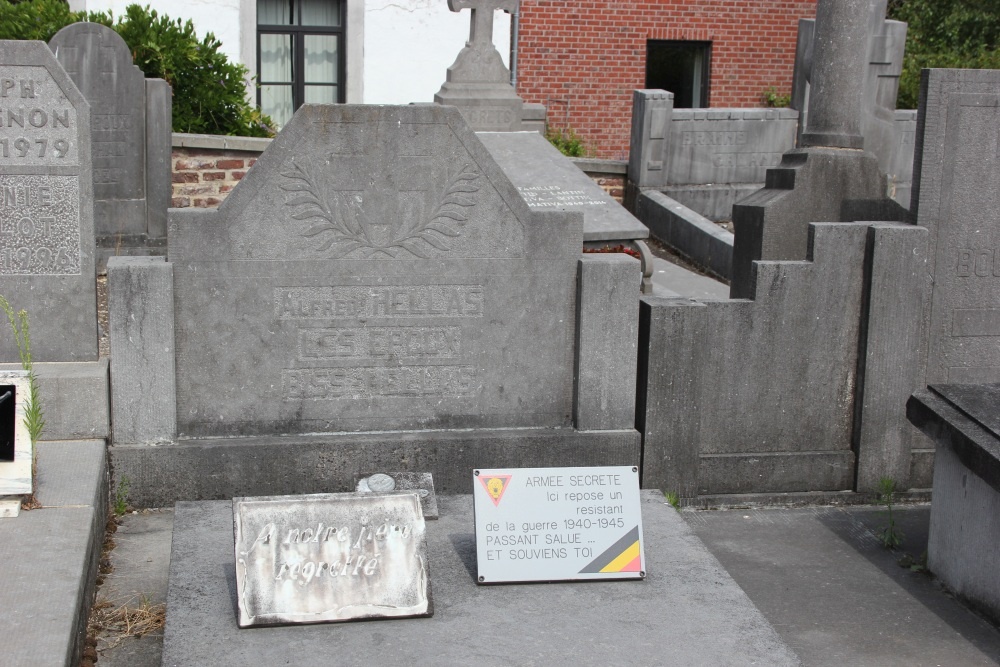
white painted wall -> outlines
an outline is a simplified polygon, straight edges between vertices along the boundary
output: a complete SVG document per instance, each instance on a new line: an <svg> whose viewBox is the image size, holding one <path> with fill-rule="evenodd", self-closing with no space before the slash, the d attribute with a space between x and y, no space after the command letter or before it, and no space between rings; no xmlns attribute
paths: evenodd
<svg viewBox="0 0 1000 667"><path fill-rule="evenodd" d="M413 102L429 102L445 80L446 72L469 37L470 11L450 12L446 0L348 0L348 77L347 100L352 103L387 104L405 104ZM256 0L141 0L158 12L173 19L191 20L200 38L210 31L222 42L221 49L231 61L244 63L253 75L256 71ZM505 63L509 65L510 37L510 15L498 11L495 16L494 41ZM123 14L126 6L137 0L69 0L72 10L102 11L111 10L117 15Z"/></svg>
<svg viewBox="0 0 1000 667"><path fill-rule="evenodd" d="M365 0L364 53L364 102L375 104L405 104L413 102L433 102L433 97L445 80L447 68L451 65L469 37L471 11L450 12L446 0ZM494 21L494 42L509 67L510 35L510 15L497 11Z"/></svg>

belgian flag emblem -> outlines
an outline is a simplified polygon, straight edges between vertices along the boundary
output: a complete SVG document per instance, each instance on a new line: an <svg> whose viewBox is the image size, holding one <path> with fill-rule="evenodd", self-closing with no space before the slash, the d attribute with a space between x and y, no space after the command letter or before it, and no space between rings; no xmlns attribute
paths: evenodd
<svg viewBox="0 0 1000 667"><path fill-rule="evenodd" d="M639 529L637 525L623 537L606 550L580 571L580 573L603 573L640 572L642 563L639 535Z"/></svg>

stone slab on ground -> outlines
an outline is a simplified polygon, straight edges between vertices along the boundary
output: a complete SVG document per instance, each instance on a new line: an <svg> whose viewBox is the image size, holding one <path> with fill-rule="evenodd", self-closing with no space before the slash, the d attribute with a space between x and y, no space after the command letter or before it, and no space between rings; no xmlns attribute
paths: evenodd
<svg viewBox="0 0 1000 667"><path fill-rule="evenodd" d="M568 210L581 212L584 217L584 241L623 241L648 238L649 229L617 202L566 156L562 155L550 142L536 132L478 132L477 136L533 210Z"/></svg>
<svg viewBox="0 0 1000 667"><path fill-rule="evenodd" d="M12 665L77 665L80 659L87 617L94 588L107 511L107 474L104 442L100 440L42 442L37 445L38 484L36 497L43 507L23 512L16 518L0 520L0 626L3 630L2 663Z"/></svg>
<svg viewBox="0 0 1000 667"><path fill-rule="evenodd" d="M898 565L903 551L918 560L927 545L930 505L894 507L894 517L905 538L900 552L885 550L876 535L886 525L885 510L877 507L814 507L798 509L736 509L725 511L682 511L683 518L807 666L867 665L910 667L949 665L995 665L1000 663L1000 631L957 602L934 578Z"/></svg>
<svg viewBox="0 0 1000 667"><path fill-rule="evenodd" d="M644 581L478 587L475 582L475 544L471 496L442 497L440 521L428 525L428 551L435 602L435 616L421 619L239 630L236 623L231 504L226 501L178 503L175 510L167 623L163 649L163 666L198 665L295 664L299 665L366 664L375 659L382 665L503 664L662 664L749 665L795 665L799 661L671 507L655 492L643 492L642 505L649 574Z"/></svg>

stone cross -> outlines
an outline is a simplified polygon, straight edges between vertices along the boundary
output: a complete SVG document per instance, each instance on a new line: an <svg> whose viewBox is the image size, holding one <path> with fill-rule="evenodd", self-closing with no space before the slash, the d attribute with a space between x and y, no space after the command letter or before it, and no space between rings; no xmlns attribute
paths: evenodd
<svg viewBox="0 0 1000 667"><path fill-rule="evenodd" d="M467 8L471 10L471 16L470 45L481 47L492 44L494 16L495 11L502 10L509 12L517 11L518 0L448 0L449 9L455 13Z"/></svg>

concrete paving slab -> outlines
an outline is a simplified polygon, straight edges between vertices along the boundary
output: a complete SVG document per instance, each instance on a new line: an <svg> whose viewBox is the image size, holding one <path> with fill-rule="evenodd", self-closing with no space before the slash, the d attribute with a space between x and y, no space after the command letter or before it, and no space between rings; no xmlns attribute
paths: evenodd
<svg viewBox="0 0 1000 667"><path fill-rule="evenodd" d="M97 564L105 523L107 478L104 441L40 442L37 447L38 488L36 497L43 507L22 513L16 518L0 520L0 626L3 638L1 663L7 665L77 665L82 648L87 613L95 585Z"/></svg>
<svg viewBox="0 0 1000 667"><path fill-rule="evenodd" d="M238 630L236 622L231 502L223 501L177 503L175 510L167 620L163 654L163 665L295 665L364 664L376 661L381 665L511 665L574 664L791 665L800 663L673 509L655 492L643 492L643 516L648 575L644 581L575 583L481 587L475 584L475 547L471 496L442 496L439 521L428 524L428 546L435 610L432 618Z"/></svg>
<svg viewBox="0 0 1000 667"><path fill-rule="evenodd" d="M654 286L654 296L680 296L705 300L728 299L730 287L710 277L693 272L673 263L658 257L654 257L652 279Z"/></svg>
<svg viewBox="0 0 1000 667"><path fill-rule="evenodd" d="M1000 665L1000 631L957 602L931 576L899 566L901 552L886 551L876 535L886 524L884 509L868 507L839 508L819 507L799 509L773 509L681 512L687 522L807 666L871 665L916 667L942 665ZM918 559L926 548L929 505L894 508L895 519L904 536L902 550Z"/></svg>

